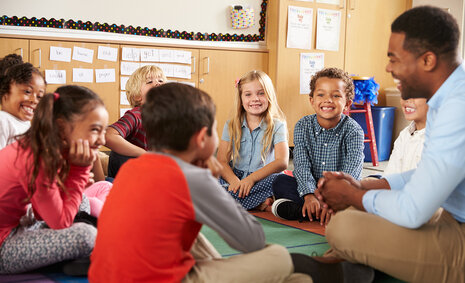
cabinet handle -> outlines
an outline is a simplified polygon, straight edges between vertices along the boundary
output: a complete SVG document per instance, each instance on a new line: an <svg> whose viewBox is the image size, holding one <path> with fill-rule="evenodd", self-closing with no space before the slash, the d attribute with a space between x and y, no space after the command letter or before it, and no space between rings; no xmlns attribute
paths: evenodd
<svg viewBox="0 0 465 283"><path fill-rule="evenodd" d="M356 0L349 0L349 9L351 10L355 10Z"/></svg>
<svg viewBox="0 0 465 283"><path fill-rule="evenodd" d="M210 61L209 57L204 57L204 61L206 58L207 62L207 71L203 73L205 74L209 74L209 68L210 70L209 64L210 66Z"/></svg>
<svg viewBox="0 0 465 283"><path fill-rule="evenodd" d="M18 48L13 51L20 50L20 56L23 57L23 48Z"/></svg>
<svg viewBox="0 0 465 283"><path fill-rule="evenodd" d="M339 7L340 9L344 9L345 7L345 1L347 0L340 0L340 4Z"/></svg>
<svg viewBox="0 0 465 283"><path fill-rule="evenodd" d="M39 64L37 68L40 69L41 67L41 48L37 48L39 49L35 49L34 51L38 51L39 53Z"/></svg>
<svg viewBox="0 0 465 283"><path fill-rule="evenodd" d="M193 59L193 72L190 73L193 74L196 72L196 57L195 56L191 56L191 59Z"/></svg>

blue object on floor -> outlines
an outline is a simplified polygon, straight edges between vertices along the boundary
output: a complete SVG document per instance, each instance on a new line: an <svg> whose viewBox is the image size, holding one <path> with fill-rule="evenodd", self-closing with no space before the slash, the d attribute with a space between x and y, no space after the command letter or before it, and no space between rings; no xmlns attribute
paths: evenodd
<svg viewBox="0 0 465 283"><path fill-rule="evenodd" d="M388 107L372 106L372 116L377 147L378 155L378 161L384 161L388 160L391 152L392 138L393 125L394 121L395 107ZM351 117L359 123L363 129L366 134L367 128L366 124L365 113L351 113ZM364 153L365 157L364 162L372 162L371 156L370 147L369 143L365 143Z"/></svg>

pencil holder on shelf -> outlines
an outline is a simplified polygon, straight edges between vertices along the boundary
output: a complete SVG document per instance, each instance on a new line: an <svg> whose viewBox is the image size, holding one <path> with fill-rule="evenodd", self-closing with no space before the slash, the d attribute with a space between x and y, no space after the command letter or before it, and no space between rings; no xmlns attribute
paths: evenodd
<svg viewBox="0 0 465 283"><path fill-rule="evenodd" d="M231 6L230 14L231 18L231 24L233 29L243 29L251 27L254 25L254 12L253 8L248 8L244 9L242 6L238 5L234 6Z"/></svg>

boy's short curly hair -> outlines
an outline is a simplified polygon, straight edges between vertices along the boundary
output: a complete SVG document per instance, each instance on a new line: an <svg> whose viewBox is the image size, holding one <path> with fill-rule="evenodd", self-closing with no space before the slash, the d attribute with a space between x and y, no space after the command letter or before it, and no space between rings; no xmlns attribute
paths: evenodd
<svg viewBox="0 0 465 283"><path fill-rule="evenodd" d="M312 78L310 82L310 97L313 97L314 91L315 91L316 83L318 79L323 77L339 79L343 80L343 81L345 85L345 91L346 99L349 100L353 100L354 96L354 86L352 78L348 75L348 73L338 68L324 68L316 73L316 74L312 76Z"/></svg>

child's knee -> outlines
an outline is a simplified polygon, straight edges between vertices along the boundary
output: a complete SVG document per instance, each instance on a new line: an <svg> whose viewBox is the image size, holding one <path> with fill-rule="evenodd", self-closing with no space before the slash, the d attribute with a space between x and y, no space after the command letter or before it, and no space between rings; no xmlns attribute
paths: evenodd
<svg viewBox="0 0 465 283"><path fill-rule="evenodd" d="M84 223L75 223L72 227L74 235L76 236L74 238L76 242L75 244L79 247L80 250L82 255L89 255L92 251L94 246L97 233L97 229L91 225Z"/></svg>

